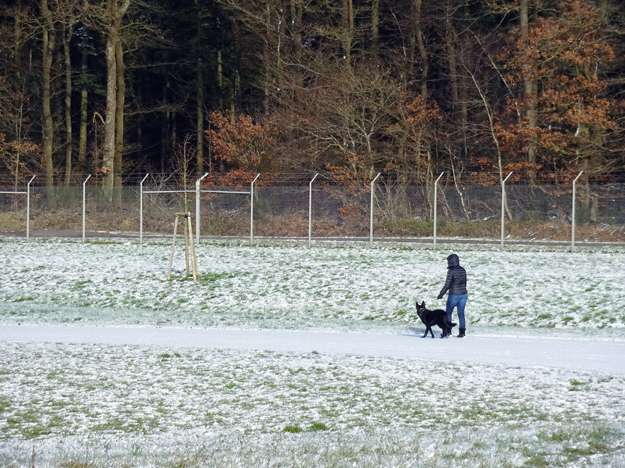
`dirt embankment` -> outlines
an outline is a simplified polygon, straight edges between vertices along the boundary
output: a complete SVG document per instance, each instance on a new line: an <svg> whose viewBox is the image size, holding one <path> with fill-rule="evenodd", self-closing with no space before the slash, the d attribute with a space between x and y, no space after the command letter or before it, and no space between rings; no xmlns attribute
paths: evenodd
<svg viewBox="0 0 625 468"><path fill-rule="evenodd" d="M505 224L505 237L511 240L544 241L571 241L571 224L563 220L539 221L525 221L507 220ZM82 213L77 213L73 210L51 210L31 213L29 230L36 235L49 237L75 235L81 235L83 227ZM85 228L86 232L139 234L140 219L136 210L117 208L101 213L85 213ZM308 213L292 213L286 216L272 216L254 220L254 236L306 237L308 233ZM247 236L250 232L250 222L249 213L220 213L203 215L201 221L201 235L230 236ZM453 223L440 218L437 225L437 237L500 239L501 225L499 219L474 222ZM368 237L370 233L368 220L362 219L344 220L321 216L312 220L312 237ZM434 223L411 220L394 220L386 222L374 222L374 237L432 237ZM625 226L596 223L576 223L575 240L581 242L625 243ZM167 213L148 213L143 216L143 233L172 234L175 214ZM0 231L17 235L26 232L26 216L22 213L2 212L0 216Z"/></svg>

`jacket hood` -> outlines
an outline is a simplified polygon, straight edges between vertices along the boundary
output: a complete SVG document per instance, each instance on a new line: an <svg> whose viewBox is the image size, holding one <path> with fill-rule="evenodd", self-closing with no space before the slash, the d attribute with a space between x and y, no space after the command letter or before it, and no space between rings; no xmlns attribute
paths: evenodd
<svg viewBox="0 0 625 468"><path fill-rule="evenodd" d="M452 254L447 257L448 267L448 269L451 268L459 266L460 264L458 255L454 254Z"/></svg>

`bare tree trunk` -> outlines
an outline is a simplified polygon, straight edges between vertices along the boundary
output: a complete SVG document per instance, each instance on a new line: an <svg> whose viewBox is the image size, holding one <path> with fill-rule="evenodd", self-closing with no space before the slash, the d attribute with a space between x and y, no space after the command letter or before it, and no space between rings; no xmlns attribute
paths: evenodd
<svg viewBox="0 0 625 468"><path fill-rule="evenodd" d="M481 99L488 118L490 134L494 142L497 154L497 160L499 180L500 185L503 186L504 177L503 176L503 157L499 140L495 127L495 123L491 106L488 102L486 95L479 84L474 74L465 68L465 69L470 76ZM513 218L509 209L507 198L506 197L504 208L509 220Z"/></svg>
<svg viewBox="0 0 625 468"><path fill-rule="evenodd" d="M21 55L22 37L23 31L22 26L23 20L21 11L17 11L13 16L14 20L14 40L15 38L13 53L14 59L14 63L17 74L21 76L22 72L21 65Z"/></svg>
<svg viewBox="0 0 625 468"><path fill-rule="evenodd" d="M429 65L427 51L425 44L422 23L422 0L415 0L414 4L415 12L415 34L417 46L421 60L421 95L424 103L427 103L428 97L428 93L427 82L429 70Z"/></svg>
<svg viewBox="0 0 625 468"><path fill-rule="evenodd" d="M458 72L458 87L459 85L458 96L459 100L458 104L460 108L460 119L463 138L463 143L465 155L467 154L468 150L467 138L468 118L469 118L468 113L469 105L468 107L467 89L468 87L466 74ZM460 56L460 61L471 60L471 58L466 56L466 48L464 39L460 38L457 42L459 45L458 51ZM463 8L463 16L465 21L468 22L469 20L467 8ZM457 37L455 31L454 29L454 37ZM459 64L458 71L462 68Z"/></svg>
<svg viewBox="0 0 625 468"><path fill-rule="evenodd" d="M218 48L217 53L217 71L216 69L217 77L217 82L219 90L219 110L223 112L225 110L224 105L225 90L224 86L223 65L222 50ZM221 29L221 23L218 17L217 21L217 25L218 29Z"/></svg>
<svg viewBox="0 0 625 468"><path fill-rule="evenodd" d="M223 111L224 109L224 85L223 72L222 51L218 49L217 56L217 81L219 89L219 109Z"/></svg>
<svg viewBox="0 0 625 468"><path fill-rule="evenodd" d="M170 133L171 116L171 112L168 107L168 103L169 95L168 91L169 89L169 80L166 75L165 81L165 85L163 89L163 102L166 106L167 110L165 112L165 120L164 125L161 126L161 143L160 166L160 172L164 174L167 161L167 156L170 151L169 143L170 143L169 137Z"/></svg>
<svg viewBox="0 0 625 468"><path fill-rule="evenodd" d="M378 55L379 43L379 33L380 11L380 0L372 0L371 7L371 53L374 59L377 59Z"/></svg>
<svg viewBox="0 0 625 468"><path fill-rule="evenodd" d="M170 116L171 120L170 129L171 129L170 136L170 142L169 146L170 150L170 158L173 154L173 153L178 146L178 137L177 130L178 132L177 119L177 112L173 111Z"/></svg>
<svg viewBox="0 0 625 468"><path fill-rule="evenodd" d="M72 83L71 57L69 44L73 33L73 27L70 23L63 32L62 39L64 56L65 70L65 143L65 171L64 186L69 186L71 181L72 169L72 151L73 147L72 132L71 105Z"/></svg>
<svg viewBox="0 0 625 468"><path fill-rule="evenodd" d="M340 35L341 39L341 44L343 49L345 61L348 68L351 68L351 54L354 35L354 23L353 0L342 0L342 30Z"/></svg>
<svg viewBox="0 0 625 468"><path fill-rule="evenodd" d="M298 60L300 51L302 46L302 23L303 9L302 0L290 0L292 28L293 29L292 36L294 46L296 62Z"/></svg>
<svg viewBox="0 0 625 468"><path fill-rule="evenodd" d="M121 199L122 177L123 167L122 162L124 143L124 116L125 94L126 90L125 81L125 68L121 41L117 41L116 46L116 60L117 64L116 71L117 80L116 99L115 126L115 146L114 169L114 198L116 203L121 204Z"/></svg>
<svg viewBox="0 0 625 468"><path fill-rule="evenodd" d="M106 114L104 130L104 145L102 165L102 170L103 174L102 185L105 196L112 201L114 183L115 155L115 118L117 114L117 63L115 55L115 43L116 37L109 34L107 41L105 52L107 65L107 77Z"/></svg>
<svg viewBox="0 0 625 468"><path fill-rule="evenodd" d="M458 152L462 152L466 155L468 151L466 138L468 123L468 106L466 96L466 89L465 76L460 72L461 66L464 62L462 40L458 38L455 26L455 20L452 14L448 10L446 21L446 26L445 45L448 59L451 93L453 112L453 118L457 127L458 133L462 135L462 149L460 144L457 145Z"/></svg>
<svg viewBox="0 0 625 468"><path fill-rule="evenodd" d="M196 36L196 99L196 172L199 178L203 175L204 169L204 112L203 79L203 64L200 46L202 42L202 19L201 8L198 0L195 1L197 11Z"/></svg>
<svg viewBox="0 0 625 468"><path fill-rule="evenodd" d="M264 96L263 109L265 113L269 113L271 104L276 98L275 90L281 86L282 67L282 39L285 34L287 19L283 16L287 13L281 8L275 8L276 14L274 18L271 2L267 2L265 12L266 16L264 20L266 30L264 32L266 39L265 47L266 64L264 68ZM276 62L273 63L274 57Z"/></svg>
<svg viewBox="0 0 625 468"><path fill-rule="evenodd" d="M121 155L117 156L117 150L121 151L123 147L123 99L118 96L120 80L123 84L123 62L118 64L118 54L122 55L120 34L122 20L128 9L131 0L108 0L106 5L109 22L107 33L105 52L107 65L107 101L104 137L104 152L102 166L104 174L102 184L105 196L112 202L115 183L116 171L121 170ZM116 132L121 128L122 134L118 136ZM118 103L121 103L121 109L118 110ZM121 75L117 68L121 67ZM116 167L118 161L120 168ZM123 88L120 92L126 92Z"/></svg>
<svg viewBox="0 0 625 468"><path fill-rule="evenodd" d="M525 97L527 104L527 111L529 138L527 153L528 162L533 165L536 161L536 155L537 149L536 138L534 134L537 124L538 117L537 104L537 85L536 80L527 75L531 72L526 65L523 65L522 73L524 82ZM528 0L520 0L519 9L520 7L520 34L523 43L526 43L529 37L529 23Z"/></svg>
<svg viewBox="0 0 625 468"><path fill-rule="evenodd" d="M202 61L199 57L197 62L196 85L196 174L201 177L204 171L204 114L203 91L203 81L201 69Z"/></svg>
<svg viewBox="0 0 625 468"><path fill-rule="evenodd" d="M413 4L414 12L414 41L419 57L418 67L415 59L416 68L421 70L420 75L420 94L423 102L426 107L429 97L428 85L429 61L424 37L422 17L423 0L414 0ZM425 178L426 190L427 195L431 193L432 175L432 165L431 150L428 142L423 149L421 145L421 139L419 139L419 143L417 147L417 153L416 157L417 161L421 161L422 154L426 154L426 169L425 174L417 173L419 179Z"/></svg>
<svg viewBox="0 0 625 468"><path fill-rule="evenodd" d="M234 37L235 41L235 56L236 64L234 72L235 72L234 80L231 92L230 113L230 120L233 125L236 121L236 113L241 109L241 81L240 77L241 65L241 59L242 53L241 53L239 32L237 32ZM235 31L240 28L235 27ZM235 25L236 27L236 20Z"/></svg>
<svg viewBox="0 0 625 468"><path fill-rule="evenodd" d="M290 29L292 49L290 59L291 63L299 64L302 63L301 54L303 46L302 45L302 18L304 13L303 0L290 0L290 13L289 24L291 25ZM298 85L303 86L303 77L298 78Z"/></svg>
<svg viewBox="0 0 625 468"><path fill-rule="evenodd" d="M20 90L23 90L25 82L21 65L21 51L23 30L22 29L22 11L17 11L14 17L14 65L16 72L16 78L19 83ZM20 170L20 161L21 153L18 149L22 142L23 114L23 91L20 91L20 104L18 105L19 111L18 113L19 117L15 119L15 133L18 143L20 143L16 152L16 156L14 180L14 190L18 191L18 182Z"/></svg>
<svg viewBox="0 0 625 468"><path fill-rule="evenodd" d="M464 216L467 221L471 221L470 217L469 210L463 187L460 185L461 175L462 174L458 174L456 166L454 162L454 156L453 149L450 153L450 166L452 170L452 174L454 182L454 186L459 197L461 204L462 209Z"/></svg>
<svg viewBox="0 0 625 468"><path fill-rule="evenodd" d="M460 114L459 97L459 89L458 66L456 52L455 29L454 31L453 18L447 10L446 25L445 44L447 55L449 69L449 73L453 113L456 121L460 120L456 117Z"/></svg>
<svg viewBox="0 0 625 468"><path fill-rule="evenodd" d="M88 91L85 85L81 90L80 111L80 127L79 144L78 161L83 171L85 170L86 166L87 140L87 121ZM87 68L87 54L83 51L82 57L81 70L83 76L86 76Z"/></svg>
<svg viewBox="0 0 625 468"><path fill-rule="evenodd" d="M43 141L42 166L45 172L45 183L47 194L47 199L49 204L54 204L54 193L53 188L54 184L53 149L54 125L51 109L51 71L56 42L56 34L52 14L48 6L47 0L41 0L41 12L45 23L43 31L42 52L42 119Z"/></svg>

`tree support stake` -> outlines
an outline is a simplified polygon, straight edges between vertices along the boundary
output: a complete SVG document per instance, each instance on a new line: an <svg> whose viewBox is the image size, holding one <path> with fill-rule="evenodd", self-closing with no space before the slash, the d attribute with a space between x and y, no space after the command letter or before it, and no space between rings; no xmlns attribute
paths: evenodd
<svg viewBox="0 0 625 468"><path fill-rule="evenodd" d="M167 280L170 281L171 277L178 225L181 218L183 220L184 230L186 277L189 277L191 272L195 282L198 277L197 262L194 243L190 212L184 213L176 213L171 253L168 270L168 275Z"/></svg>

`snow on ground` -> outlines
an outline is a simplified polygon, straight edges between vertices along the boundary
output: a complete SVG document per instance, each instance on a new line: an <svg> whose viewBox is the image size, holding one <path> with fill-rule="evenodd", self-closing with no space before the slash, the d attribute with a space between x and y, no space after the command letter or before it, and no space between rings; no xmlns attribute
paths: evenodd
<svg viewBox="0 0 625 468"><path fill-rule="evenodd" d="M170 246L162 241L139 247L135 242L92 241L84 245L70 241L2 239L0 249L0 467L46 466L420 466L514 467L527 466L625 466L625 373L618 368L622 354L600 367L625 344L625 283L622 270L623 251L616 248L570 254L563 251L508 251L460 246L455 249L469 273L468 337L463 340L418 339L423 330L414 312L415 300L442 307L435 299L444 279L448 249L436 252L419 246L332 244L307 249L296 245L209 244L198 247L200 281L165 281ZM54 330L71 337L46 339L36 333ZM201 342L202 332L222 337L213 345ZM83 338L96 327L97 340ZM237 336L248 343L228 345ZM182 269L180 246L175 268ZM318 347L303 346L317 337Z"/></svg>
<svg viewBox="0 0 625 468"><path fill-rule="evenodd" d="M144 460L151 453L150 437L186 434L185 445L191 452L220 459L211 441L226 433L253 440L267 435L284 444L278 434L298 433L304 446L291 442L285 450L268 454L270 460L323 452L328 443L343 443L354 460L362 467L358 453L366 435L375 436L379 431L388 430L387 437L378 442L377 455L385 460L397 457L416 466L526 466L531 456L549 463L579 461L581 456L599 455L606 466L623 459L624 417L622 395L625 377L581 371L450 362L441 364L415 359L309 353L192 349L126 346L31 344L0 343L2 374L0 401L2 408L0 465L29 461L33 446L42 467L47 460L85 462L97 460L100 466L120 466L120 460L103 449L113 441L123 446L128 436L136 442L135 450L116 455L129 460ZM170 441L155 449L156 461L162 461L175 447ZM221 457L228 461L240 445L239 441L232 446L220 445ZM399 435L409 438L411 445L405 448L391 444ZM446 442L460 432L470 436L468 441ZM229 466L247 466L244 459ZM456 459L465 463L442 464ZM327 435L321 440L315 436L320 432Z"/></svg>
<svg viewBox="0 0 625 468"><path fill-rule="evenodd" d="M92 242L84 245L74 241L37 241L28 243L16 239L0 240L0 266L4 274L0 286L0 301L5 304L0 320L6 323L56 323L300 329L365 330L389 327L394 331L418 322L414 302L424 300L430 308L443 307L445 303L435 299L444 281L449 250L435 252L430 249L387 245L370 249L365 245L351 244L307 249L300 246L269 245L261 246L205 244L198 247L199 282L166 281L170 247L166 242L138 246L136 242ZM622 265L624 250L570 253L563 251L500 251L496 249L472 250L465 246L458 246L461 263L468 271L470 300L467 312L469 327L482 326L568 329L572 330L625 329L625 309L616 305L625 304L625 284ZM179 271L183 268L182 249L179 245L174 267Z"/></svg>
<svg viewBox="0 0 625 468"><path fill-rule="evenodd" d="M165 346L173 348L195 348L249 350L302 353L316 352L326 354L351 355L379 357L403 357L424 360L501 364L511 366L560 368L597 371L613 374L625 374L625 340L529 336L471 334L471 340L459 340L421 339L421 334L359 333L282 330L250 330L129 327L27 326L5 325L0 328L0 341L23 343L99 344L119 346Z"/></svg>

